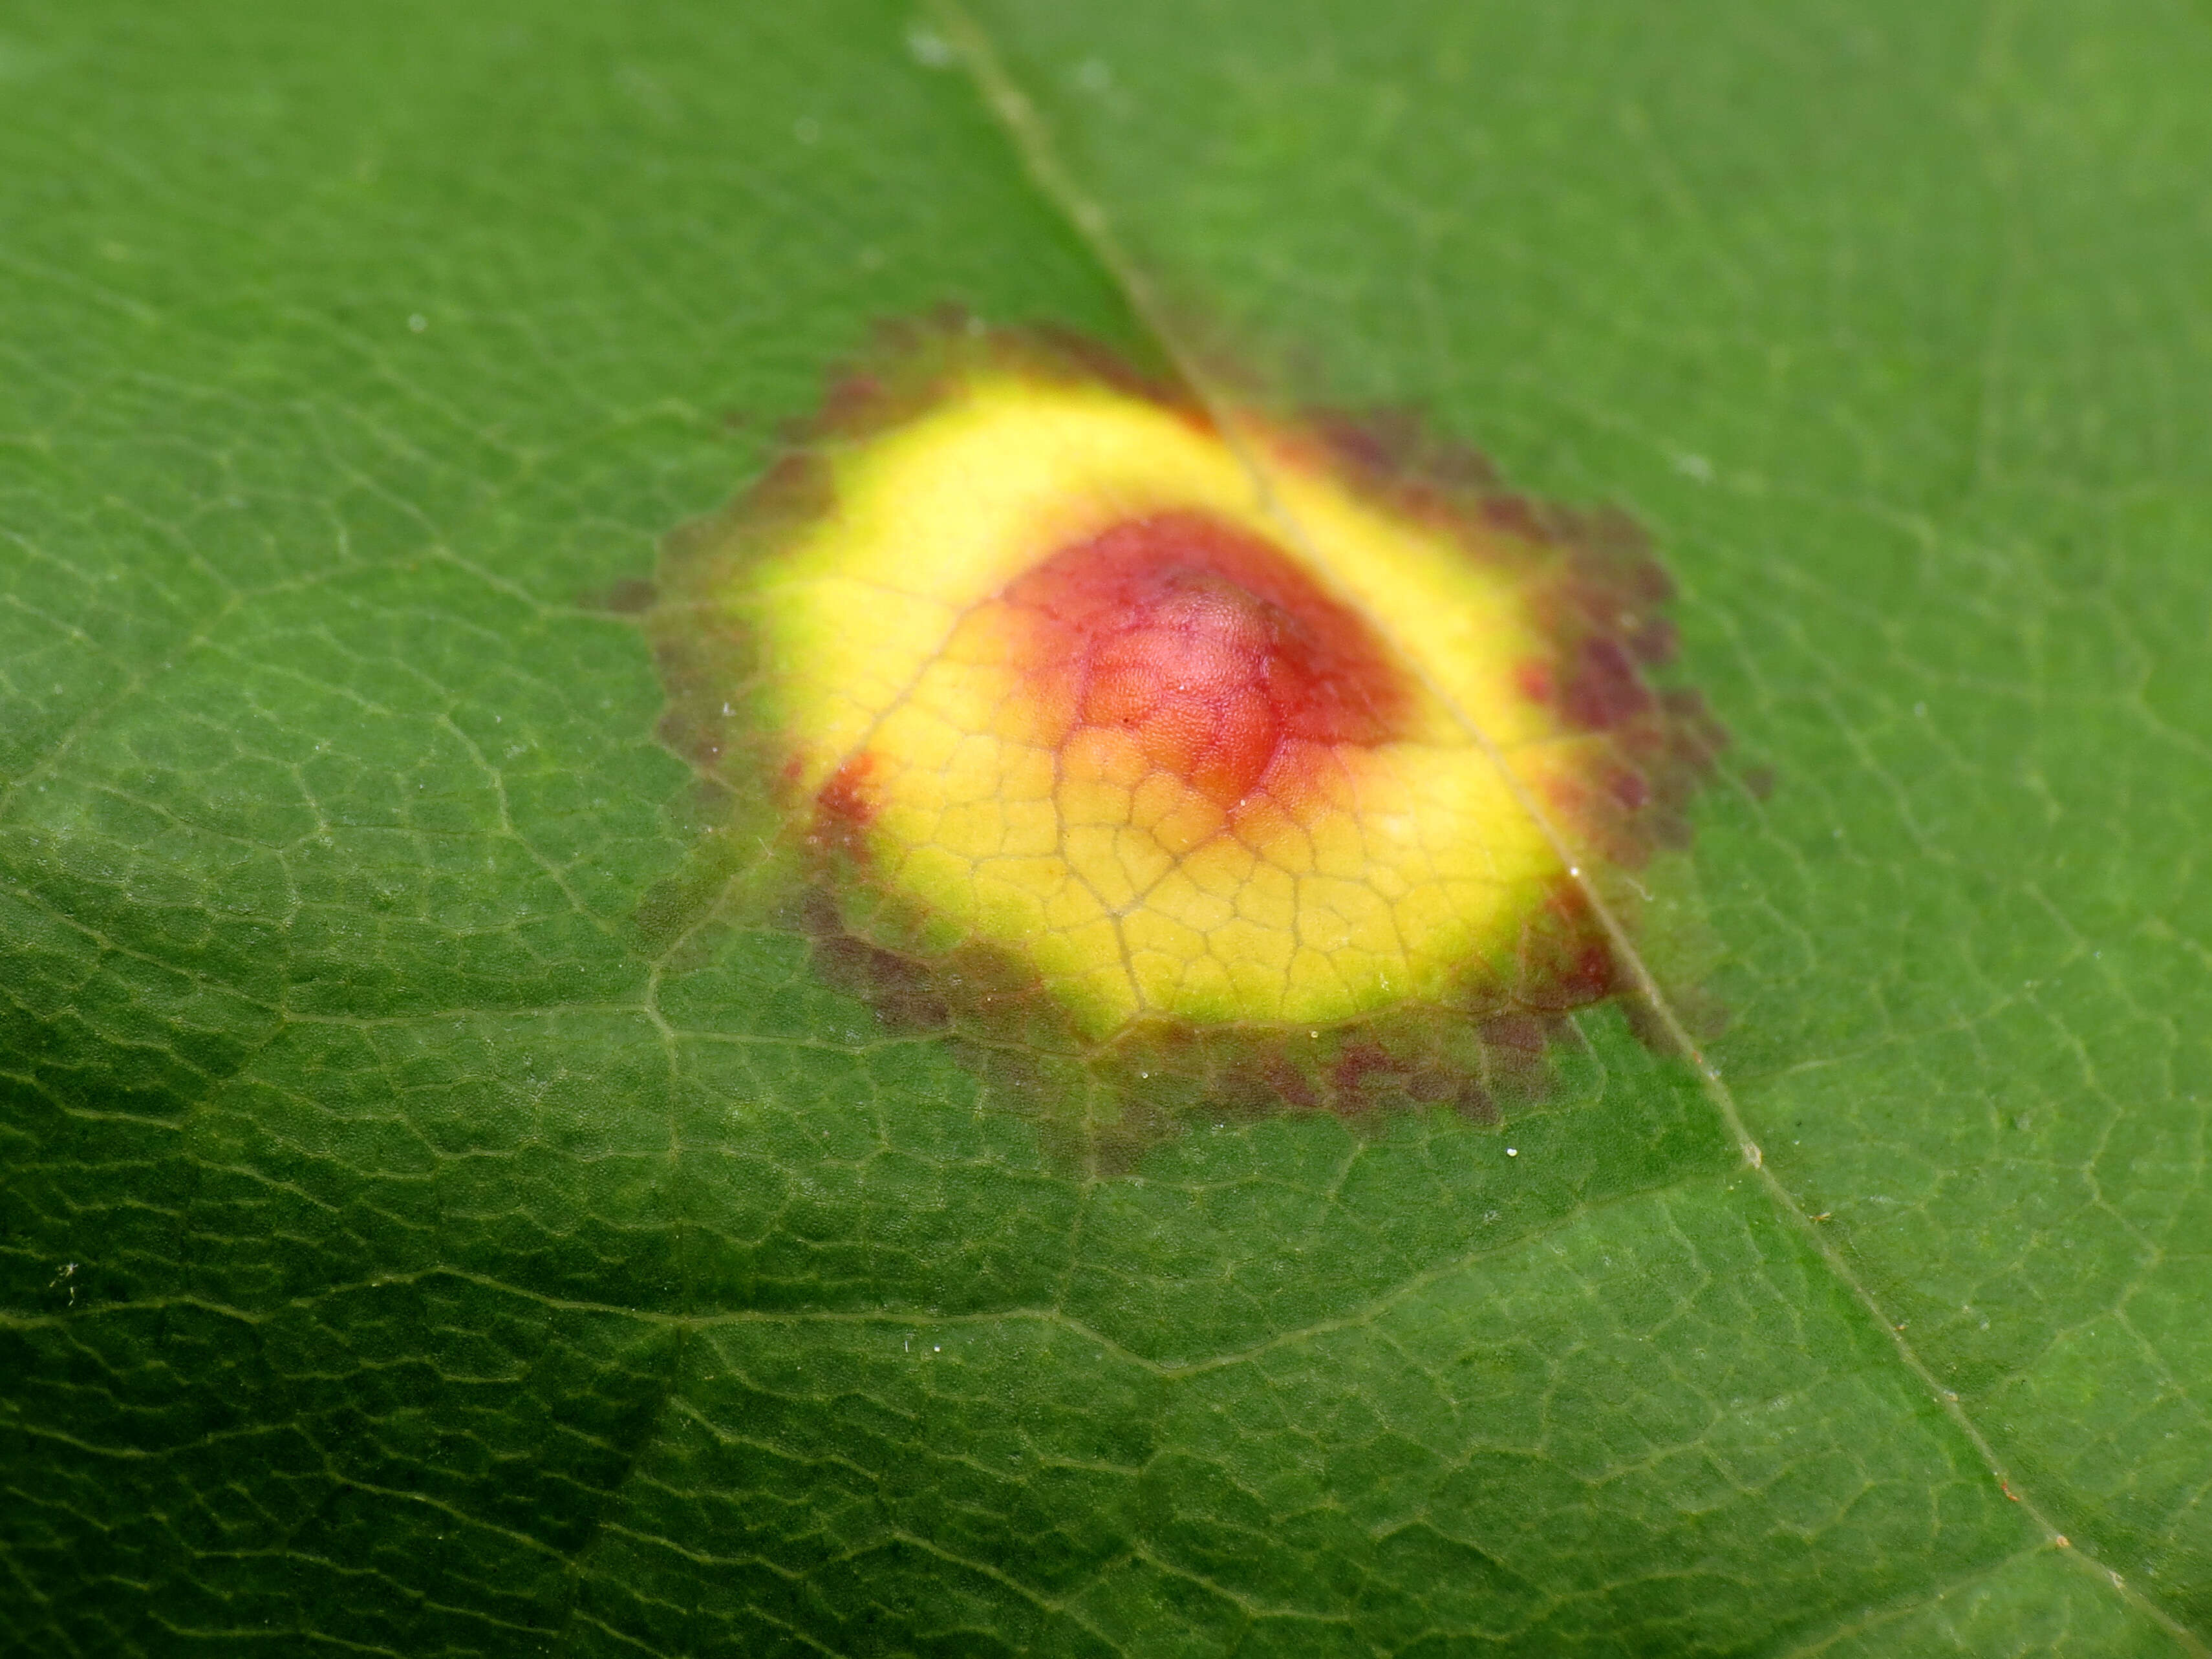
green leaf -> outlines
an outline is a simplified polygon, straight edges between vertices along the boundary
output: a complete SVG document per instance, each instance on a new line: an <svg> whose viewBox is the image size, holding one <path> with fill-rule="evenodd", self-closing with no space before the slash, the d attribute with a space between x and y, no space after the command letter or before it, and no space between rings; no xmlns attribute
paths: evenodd
<svg viewBox="0 0 2212 1659"><path fill-rule="evenodd" d="M878 6L80 4L30 0L0 36L0 1648L27 1653L2205 1654L2212 1631L2212 1218L2199 825L2211 817L2211 381L2210 40L2181 5L1406 3L1008 0L926 18ZM935 1044L885 1031L775 926L726 927L675 949L641 919L702 827L690 774L653 735L662 696L640 631L601 598L652 571L656 539L754 477L872 322L951 301L1340 404L1413 403L1538 495L1632 510L1682 584L1683 663L1736 738L1693 844L1730 1023L1698 1070L1591 1016L1557 1099L1488 1127L1443 1117L1200 1123L1119 1179L1080 1181Z"/></svg>

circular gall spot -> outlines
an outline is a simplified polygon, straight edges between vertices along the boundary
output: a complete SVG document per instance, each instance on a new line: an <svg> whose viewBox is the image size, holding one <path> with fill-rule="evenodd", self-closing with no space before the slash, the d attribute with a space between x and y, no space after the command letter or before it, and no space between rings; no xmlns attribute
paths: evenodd
<svg viewBox="0 0 2212 1659"><path fill-rule="evenodd" d="M1590 891L1686 836L1683 806L1723 739L1692 695L1650 681L1673 649L1664 578L1618 517L1576 518L1497 491L1485 466L1404 422L1216 416L1081 343L994 332L953 318L902 332L877 362L831 387L817 431L723 514L675 536L648 608L672 695L663 730L719 787L737 848L777 848L818 930L817 965L872 996L883 1018L967 1033L962 1049L1018 1099L1133 1145L1180 1115L1239 1109L1366 1113L1385 1104L1492 1115L1498 1091L1537 1072L1560 1021L1624 983L1613 955L1628 907L1601 926Z"/></svg>

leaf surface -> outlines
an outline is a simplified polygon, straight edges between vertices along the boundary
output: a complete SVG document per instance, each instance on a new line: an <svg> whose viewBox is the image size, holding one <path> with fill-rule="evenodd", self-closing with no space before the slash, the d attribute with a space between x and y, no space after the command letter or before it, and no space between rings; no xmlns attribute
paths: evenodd
<svg viewBox="0 0 2212 1659"><path fill-rule="evenodd" d="M993 4L939 17L839 0L793 12L647 6L21 8L8 22L0 416L0 1632L27 1653L2203 1654L2212 1620L2203 993L2208 495L2204 24L2187 9L1794 6ZM1288 396L1413 404L1540 495L1630 507L1681 581L1686 665L1737 739L1693 845L1729 1022L1701 1071L1590 1015L1555 1100L1487 1127L1440 1115L1357 1133L1327 1117L1197 1125L1122 1178L1080 1180L934 1044L886 1030L775 925L726 925L672 946L648 915L702 827L694 781L652 735L662 695L639 629L601 599L651 571L657 538L755 477L872 323L945 302L1252 374Z"/></svg>

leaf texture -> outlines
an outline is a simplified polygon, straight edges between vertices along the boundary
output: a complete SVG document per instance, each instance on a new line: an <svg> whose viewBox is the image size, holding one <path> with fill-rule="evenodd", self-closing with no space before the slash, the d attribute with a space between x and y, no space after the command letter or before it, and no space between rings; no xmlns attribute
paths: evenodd
<svg viewBox="0 0 2212 1659"><path fill-rule="evenodd" d="M2181 7L1244 3L744 9L606 4L307 9L26 5L6 21L0 474L0 1650L44 1654L2204 1654L2212 1625L2204 998L2209 478L2205 22ZM1492 1127L1437 1116L1202 1122L1111 1180L1076 1176L937 1044L885 1029L775 921L653 926L712 810L653 730L663 692L615 585L651 576L657 538L755 477L873 322L951 302L1330 402L1410 404L1541 495L1625 505L1651 530L1683 590L1684 660L1737 739L1692 847L1729 1025L1695 1065L1589 1013L1553 1100Z"/></svg>

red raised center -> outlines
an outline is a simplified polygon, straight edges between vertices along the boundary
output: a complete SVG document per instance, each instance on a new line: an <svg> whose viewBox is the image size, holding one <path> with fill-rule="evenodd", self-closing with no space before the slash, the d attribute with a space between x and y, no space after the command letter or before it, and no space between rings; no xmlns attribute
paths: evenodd
<svg viewBox="0 0 2212 1659"><path fill-rule="evenodd" d="M1026 623L1029 665L1042 701L1062 712L1067 727L1117 728L1133 735L1148 759L1227 810L1247 799L1279 764L1322 747L1376 745L1399 734L1407 700L1406 675L1364 621L1266 540L1202 514L1176 512L1125 522L1054 556L1008 586L1002 601Z"/></svg>

